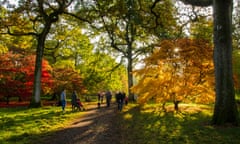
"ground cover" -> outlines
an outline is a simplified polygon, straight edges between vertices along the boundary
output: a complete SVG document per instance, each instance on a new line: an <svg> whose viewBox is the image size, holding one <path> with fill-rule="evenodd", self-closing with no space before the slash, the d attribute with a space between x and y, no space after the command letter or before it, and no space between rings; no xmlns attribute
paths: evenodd
<svg viewBox="0 0 240 144"><path fill-rule="evenodd" d="M166 113L157 109L160 107L155 104L151 104L141 107L136 106L126 107L122 115L122 122L123 126L121 128L125 138L122 142L124 144L132 144L130 143L144 144L201 144L205 143L210 144L236 144L240 143L240 127L226 126L219 127L211 126L209 123L211 119L212 113L212 106L200 105L180 105L180 109L181 111L177 113L172 111L174 106L168 106L167 108L168 112Z"/></svg>
<svg viewBox="0 0 240 144"><path fill-rule="evenodd" d="M17 144L30 143L30 141L37 141L50 133L63 128L70 124L70 122L74 120L76 117L80 117L84 113L80 112L72 112L69 106L68 109L66 113L62 112L60 107L52 106L46 106L41 108L29 109L25 106L23 107L0 108L0 143L3 144Z"/></svg>
<svg viewBox="0 0 240 144"><path fill-rule="evenodd" d="M212 105L192 105L180 104L180 112L173 112L173 105L166 105L167 112L163 112L161 109L161 105L153 104L148 104L144 106L140 106L136 104L130 104L124 107L123 112L118 112L116 109L116 105L111 105L111 108L104 107L100 109L96 109L96 104L92 103L93 108L83 112L72 112L69 106L67 112L63 114L60 107L50 106L33 109L28 109L24 107L20 108L0 108L0 143L4 144L37 143L39 142L47 144L75 143L88 144L103 144L107 143L122 144L203 144L201 143L213 144L217 143L222 144L236 144L240 143L240 127L235 127L228 125L220 127L213 126L209 124L212 115L213 107Z"/></svg>

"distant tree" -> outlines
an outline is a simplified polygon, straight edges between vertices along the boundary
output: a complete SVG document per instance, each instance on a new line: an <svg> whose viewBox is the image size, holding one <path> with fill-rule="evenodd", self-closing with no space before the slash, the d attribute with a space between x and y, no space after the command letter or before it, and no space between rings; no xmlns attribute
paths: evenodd
<svg viewBox="0 0 240 144"><path fill-rule="evenodd" d="M84 85L88 88L89 92L97 92L100 90L108 90L106 89L113 90L119 90L126 91L127 87L127 83L126 68L121 64L117 64L116 60L110 56L104 53L98 51L91 54L87 54L88 57L81 57L83 58L81 63L79 63L78 67L82 73L84 77Z"/></svg>
<svg viewBox="0 0 240 144"><path fill-rule="evenodd" d="M158 37L163 38L168 38L174 36L173 31L176 25L176 22L174 18L174 10L173 3L169 0L165 0L160 3L155 3L152 1L138 0L140 1L130 0L120 0L114 1L96 0L92 7L93 7L93 12L96 12L96 18L92 26L98 31L95 33L103 32L97 36L101 37L100 38L99 43L103 50L114 56L119 58L120 63L126 65L128 81L129 100L134 100L134 94L129 90L133 85L133 77L132 72L136 63L137 63L141 56L147 55L152 49L152 45ZM157 36L153 34L159 34Z"/></svg>
<svg viewBox="0 0 240 144"><path fill-rule="evenodd" d="M79 72L70 67L66 67L62 66L59 67L55 66L54 70L53 68L54 81L53 85L54 83L53 89L54 93L56 93L60 95L60 93L62 90L64 88L71 92L71 91L75 90L82 94L86 93L86 89L84 85L83 86L83 81L82 77L81 77Z"/></svg>

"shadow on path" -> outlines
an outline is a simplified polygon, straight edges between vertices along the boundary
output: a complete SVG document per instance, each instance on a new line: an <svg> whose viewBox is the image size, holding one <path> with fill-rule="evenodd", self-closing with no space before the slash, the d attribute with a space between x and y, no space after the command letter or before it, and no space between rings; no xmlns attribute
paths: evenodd
<svg viewBox="0 0 240 144"><path fill-rule="evenodd" d="M121 133L119 132L120 125L118 122L118 115L116 109L116 105L111 105L111 107L105 108L107 107L103 107L99 109L93 108L88 109L88 110L84 116L79 119L75 121L68 127L64 129L58 131L52 135L47 137L43 139L42 144L120 144Z"/></svg>

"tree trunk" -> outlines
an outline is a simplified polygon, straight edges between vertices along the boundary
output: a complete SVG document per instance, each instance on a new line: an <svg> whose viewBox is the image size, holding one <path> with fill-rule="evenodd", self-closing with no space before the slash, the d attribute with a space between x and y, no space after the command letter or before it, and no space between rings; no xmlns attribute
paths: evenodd
<svg viewBox="0 0 240 144"><path fill-rule="evenodd" d="M128 89L129 97L129 101L135 101L134 96L134 94L130 91L132 90L130 90L133 85L133 80L132 67L133 63L132 65L132 58L129 57L128 60L128 65L127 69L128 77Z"/></svg>
<svg viewBox="0 0 240 144"><path fill-rule="evenodd" d="M33 108L37 107L41 107L41 84L42 66L42 62L44 50L44 48L46 37L49 32L52 23L51 22L47 22L49 23L46 23L45 27L40 35L39 34L37 40L38 40L36 56L35 64L34 81L33 94L29 107L33 107Z"/></svg>
<svg viewBox="0 0 240 144"><path fill-rule="evenodd" d="M213 4L214 12L214 65L215 69L216 95L214 111L213 119L212 120L212 124L216 125L220 125L224 124L229 123L236 125L238 124L238 113L236 104L235 99L234 85L233 81L232 64L232 33L231 29L232 25L232 0L214 0Z"/></svg>
<svg viewBox="0 0 240 144"><path fill-rule="evenodd" d="M42 61L43 55L44 43L41 39L43 38L39 37L38 40L37 50L36 55L35 64L34 81L33 94L30 104L29 108L30 107L41 107L41 83L42 67Z"/></svg>
<svg viewBox="0 0 240 144"><path fill-rule="evenodd" d="M179 105L180 101L175 101L173 102L174 104L174 109L177 113L179 110Z"/></svg>

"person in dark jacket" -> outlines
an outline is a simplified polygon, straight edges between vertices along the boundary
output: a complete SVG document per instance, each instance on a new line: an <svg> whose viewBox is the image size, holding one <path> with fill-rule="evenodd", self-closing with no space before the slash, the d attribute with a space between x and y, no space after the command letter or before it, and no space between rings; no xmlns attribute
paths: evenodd
<svg viewBox="0 0 240 144"><path fill-rule="evenodd" d="M77 95L75 90L74 90L71 97L72 110L74 110L75 106L76 108L77 102Z"/></svg>
<svg viewBox="0 0 240 144"><path fill-rule="evenodd" d="M105 95L106 97L106 101L107 107L110 107L111 99L112 99L112 95L110 91L108 90Z"/></svg>
<svg viewBox="0 0 240 144"><path fill-rule="evenodd" d="M118 106L118 110L121 111L122 111L123 104L124 98L124 97L123 93L119 92L116 93L116 98Z"/></svg>

